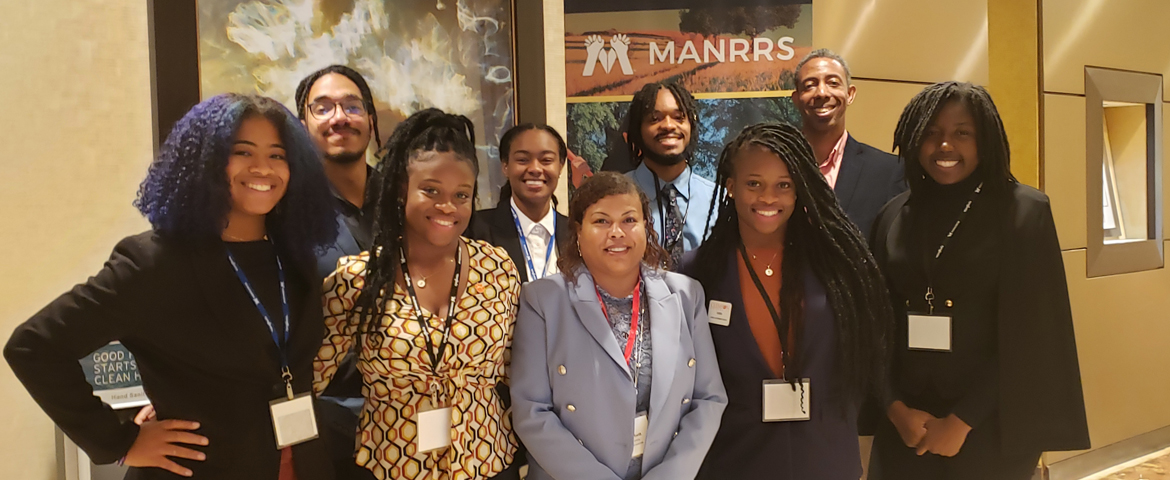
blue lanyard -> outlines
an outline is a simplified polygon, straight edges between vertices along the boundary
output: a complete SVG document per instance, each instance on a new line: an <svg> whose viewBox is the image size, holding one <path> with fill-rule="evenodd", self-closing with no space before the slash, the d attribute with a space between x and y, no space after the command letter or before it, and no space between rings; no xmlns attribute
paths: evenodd
<svg viewBox="0 0 1170 480"><path fill-rule="evenodd" d="M278 336L271 318L266 309L255 292L249 281L229 250L227 252L228 259L240 282L245 288L265 322L276 345L280 356L282 371L282 378L285 382L288 396L291 401L293 397L291 382L292 377L288 365L286 350L290 334L290 311L287 297L285 277L282 263L277 255L276 260L281 294L282 310L284 321L284 337L282 341Z"/></svg>
<svg viewBox="0 0 1170 480"><path fill-rule="evenodd" d="M520 242L522 249L530 274L529 281L542 278L547 274L553 249L555 245L555 216L554 219L554 231L550 233L550 239L547 246L544 267L539 277L534 278L536 271L532 261L527 242L527 237L524 232L518 219L518 215L515 208L510 208L516 228L520 237Z"/></svg>

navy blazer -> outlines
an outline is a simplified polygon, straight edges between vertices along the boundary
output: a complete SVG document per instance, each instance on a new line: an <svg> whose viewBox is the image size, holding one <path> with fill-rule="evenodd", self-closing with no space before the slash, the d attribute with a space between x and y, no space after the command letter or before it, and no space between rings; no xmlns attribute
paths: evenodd
<svg viewBox="0 0 1170 480"><path fill-rule="evenodd" d="M898 157L855 140L853 136L849 135L846 142L844 154L834 189L841 207L866 238L870 235L873 223L883 206L907 188L904 178L903 165Z"/></svg>
<svg viewBox="0 0 1170 480"><path fill-rule="evenodd" d="M514 429L528 448L529 480L575 479L620 480L626 473L631 461L636 400L632 376L615 336L601 310L592 277L585 271L570 283L562 272L524 285L512 348L511 373ZM727 400L711 341L702 288L696 281L679 274L643 267L643 280L648 304L653 358L649 418L643 461L643 480L674 480L694 477L714 437Z"/></svg>
<svg viewBox="0 0 1170 480"><path fill-rule="evenodd" d="M760 351L747 319L738 274L736 251L732 250L726 256L730 266L716 288L706 291L707 299L732 303L729 326L710 325L720 368L729 399L718 433L699 474L698 479L855 480L862 475L857 430L857 406L845 405L832 389L835 368L837 337L834 318L823 286L811 269L804 272L805 303L803 333L796 350L803 368L798 375L810 379L811 420L805 421L781 422L762 422L763 380L776 378ZM689 252L683 261L683 272L693 272L700 267L694 264L695 252Z"/></svg>

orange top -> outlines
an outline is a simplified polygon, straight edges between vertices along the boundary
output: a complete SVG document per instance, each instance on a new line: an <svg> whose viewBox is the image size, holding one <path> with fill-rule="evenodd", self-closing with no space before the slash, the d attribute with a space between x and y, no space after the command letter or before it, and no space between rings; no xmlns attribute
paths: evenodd
<svg viewBox="0 0 1170 480"><path fill-rule="evenodd" d="M737 255L740 286L746 315L753 335L761 353L776 378L783 378L784 367L783 360L783 351L777 328L769 312L764 299L756 287L747 269L742 256ZM764 262L754 266L756 273L772 301L776 311L780 312L780 300L779 293L781 285L780 264L781 258L779 256L770 264L776 275L769 277L764 274ZM792 331L790 323L789 332L790 340Z"/></svg>

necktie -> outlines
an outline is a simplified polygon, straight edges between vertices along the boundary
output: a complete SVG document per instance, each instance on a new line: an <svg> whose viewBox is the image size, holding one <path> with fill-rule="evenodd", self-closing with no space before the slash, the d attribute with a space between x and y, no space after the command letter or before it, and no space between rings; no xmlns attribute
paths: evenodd
<svg viewBox="0 0 1170 480"><path fill-rule="evenodd" d="M667 200L666 214L664 219L664 235L663 244L670 256L672 266L677 267L683 253L682 230L684 225L684 221L677 205L677 196L678 192L673 184L667 184L661 192Z"/></svg>

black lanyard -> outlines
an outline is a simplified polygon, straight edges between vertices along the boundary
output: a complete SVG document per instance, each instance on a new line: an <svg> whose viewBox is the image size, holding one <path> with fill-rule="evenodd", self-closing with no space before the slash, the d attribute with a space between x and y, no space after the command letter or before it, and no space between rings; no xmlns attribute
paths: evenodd
<svg viewBox="0 0 1170 480"><path fill-rule="evenodd" d="M273 321L243 271L234 258L229 249L227 255L229 261L239 280L246 290L266 324L275 343L280 357L282 377L285 383L287 396L290 400L294 397L291 383L292 377L288 364L286 352L291 330L290 311L287 295L285 277L283 267L278 255L276 257L284 323L283 340L277 335Z"/></svg>
<svg viewBox="0 0 1170 480"><path fill-rule="evenodd" d="M430 334L428 322L423 319L421 304L417 298L408 270L405 252L400 247L401 266L407 290L425 341L430 359L433 374L438 375L438 368L449 342L449 334L455 317L457 297L461 271L463 242L459 240L459 247L456 252L456 261L449 301L449 306L445 322L445 330L443 334L443 341L436 350Z"/></svg>
<svg viewBox="0 0 1170 480"><path fill-rule="evenodd" d="M926 267L927 287L925 297L929 310L928 314L933 314L934 307L932 302L934 298L933 287L933 277L940 258L946 247L967 215L971 208L975 199L982 191L983 183L980 182L968 199L963 209L958 215L954 224L942 240L933 257L927 263Z"/></svg>
<svg viewBox="0 0 1170 480"><path fill-rule="evenodd" d="M665 210L662 198L663 194L659 177L651 170L647 167L654 179L656 196L656 202L660 215L660 222L662 226L662 234L661 243L668 253L682 240L685 230L685 224L690 205L690 200L686 201L687 205L681 216L678 220L683 224L678 226L679 231L675 238L667 240L666 235L666 225ZM693 195L693 187L692 182L695 174L692 170L687 182L688 188L688 195ZM677 204L672 204L670 208L677 208Z"/></svg>
<svg viewBox="0 0 1170 480"><path fill-rule="evenodd" d="M739 248L741 255L755 286L762 297L777 329L781 345L784 371L782 377L787 378L788 367L791 363L792 355L788 344L789 328L789 318L782 318L776 310L765 288L751 264L745 245L741 242Z"/></svg>

